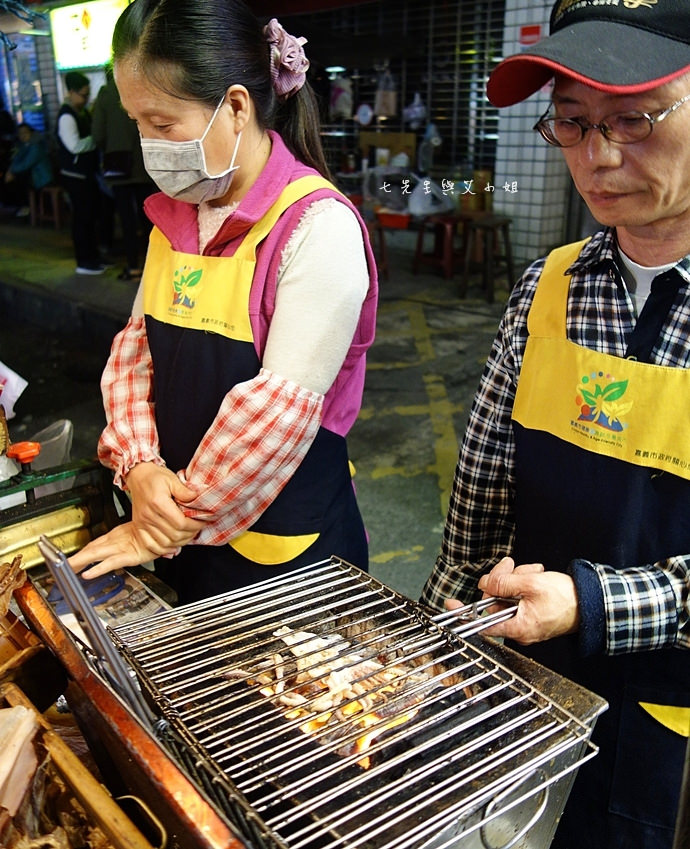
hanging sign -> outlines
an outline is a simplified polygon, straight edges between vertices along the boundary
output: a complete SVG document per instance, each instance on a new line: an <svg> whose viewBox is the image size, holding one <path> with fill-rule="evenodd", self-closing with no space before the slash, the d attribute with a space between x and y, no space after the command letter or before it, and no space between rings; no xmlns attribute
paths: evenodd
<svg viewBox="0 0 690 849"><path fill-rule="evenodd" d="M521 46L530 46L535 44L541 40L542 36L542 28L540 24L534 24L532 25L521 25L519 33L519 42Z"/></svg>
<svg viewBox="0 0 690 849"><path fill-rule="evenodd" d="M53 45L57 68L61 71L77 68L81 69L101 67L110 60L112 35L116 21L128 4L128 0L92 0L92 1L61 7L50 11L50 20Z"/></svg>

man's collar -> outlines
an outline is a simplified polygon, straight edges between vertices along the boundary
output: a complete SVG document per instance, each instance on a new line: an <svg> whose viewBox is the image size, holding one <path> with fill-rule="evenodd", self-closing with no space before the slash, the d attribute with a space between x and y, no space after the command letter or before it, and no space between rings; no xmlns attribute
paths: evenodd
<svg viewBox="0 0 690 849"><path fill-rule="evenodd" d="M615 231L611 228L606 227L596 232L586 244L566 273L571 274L592 268L599 264L615 264L617 255L617 247L615 235Z"/></svg>
<svg viewBox="0 0 690 849"><path fill-rule="evenodd" d="M619 265L619 255L615 229L610 227L605 227L594 234L584 247L579 256L568 270L569 274L586 269L592 269L597 265L614 265L617 269ZM678 261L677 267L690 283L690 253Z"/></svg>

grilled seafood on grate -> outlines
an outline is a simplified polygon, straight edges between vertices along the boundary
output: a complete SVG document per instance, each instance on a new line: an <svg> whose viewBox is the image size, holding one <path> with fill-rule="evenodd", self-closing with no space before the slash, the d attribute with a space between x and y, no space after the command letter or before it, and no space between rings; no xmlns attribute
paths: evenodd
<svg viewBox="0 0 690 849"><path fill-rule="evenodd" d="M429 686L438 686L429 674L408 664L386 662L384 656L366 657L362 649L338 634L330 633L322 636L306 631L295 631L285 625L272 633L285 644L287 650L272 653L249 669L235 668L224 673L229 679L244 678L249 686L257 686L261 695L280 707L286 719L299 721L300 731L314 736L323 744L337 744L341 738L355 738L344 742L335 751L343 757L358 754L364 755L357 762L361 768L368 769L371 760L366 753L375 739L387 731L410 720L415 716Z"/></svg>
<svg viewBox="0 0 690 849"><path fill-rule="evenodd" d="M0 617L4 617L7 613L9 609L12 595L15 589L22 586L26 579L26 572L21 568L22 560L21 555L16 555L11 562L0 563Z"/></svg>
<svg viewBox="0 0 690 849"><path fill-rule="evenodd" d="M4 405L0 404L0 455L6 454L11 443ZM1 385L0 387L0 393L1 391Z"/></svg>

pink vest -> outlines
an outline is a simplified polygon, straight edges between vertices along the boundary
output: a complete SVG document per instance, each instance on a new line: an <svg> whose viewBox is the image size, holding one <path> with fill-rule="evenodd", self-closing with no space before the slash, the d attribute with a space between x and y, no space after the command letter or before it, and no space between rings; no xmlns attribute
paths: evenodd
<svg viewBox="0 0 690 849"><path fill-rule="evenodd" d="M322 426L341 436L346 436L360 411L365 375L365 356L374 339L378 288L376 266L365 224L354 206L335 188L316 191L290 206L257 249L257 262L249 302L250 317L258 358L262 359L271 319L274 311L278 272L283 250L308 206L318 199L332 197L352 208L360 224L368 263L370 283L353 339L341 369L325 397ZM300 177L316 174L314 170L300 162L291 154L277 133L270 131L272 150L266 166L237 209L223 224L216 235L207 245L204 253L213 256L232 256L251 226L262 217L287 185ZM147 214L170 242L173 249L189 253L199 253L197 211L196 206L172 200L161 192L148 198L145 205Z"/></svg>

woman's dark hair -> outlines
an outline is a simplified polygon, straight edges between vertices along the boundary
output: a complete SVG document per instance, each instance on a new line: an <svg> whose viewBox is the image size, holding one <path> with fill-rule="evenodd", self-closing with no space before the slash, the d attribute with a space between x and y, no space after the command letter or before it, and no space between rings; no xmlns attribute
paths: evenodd
<svg viewBox="0 0 690 849"><path fill-rule="evenodd" d="M319 112L315 95L308 83L286 101L279 102L273 89L270 70L270 50L259 22L242 0L134 0L124 11L116 23L113 38L113 61L117 61L135 52L142 68L150 81L173 96L198 100L215 109L224 92L235 83L245 86L254 104L258 123L262 129L275 128L295 156L328 178L329 174L319 134Z"/></svg>

